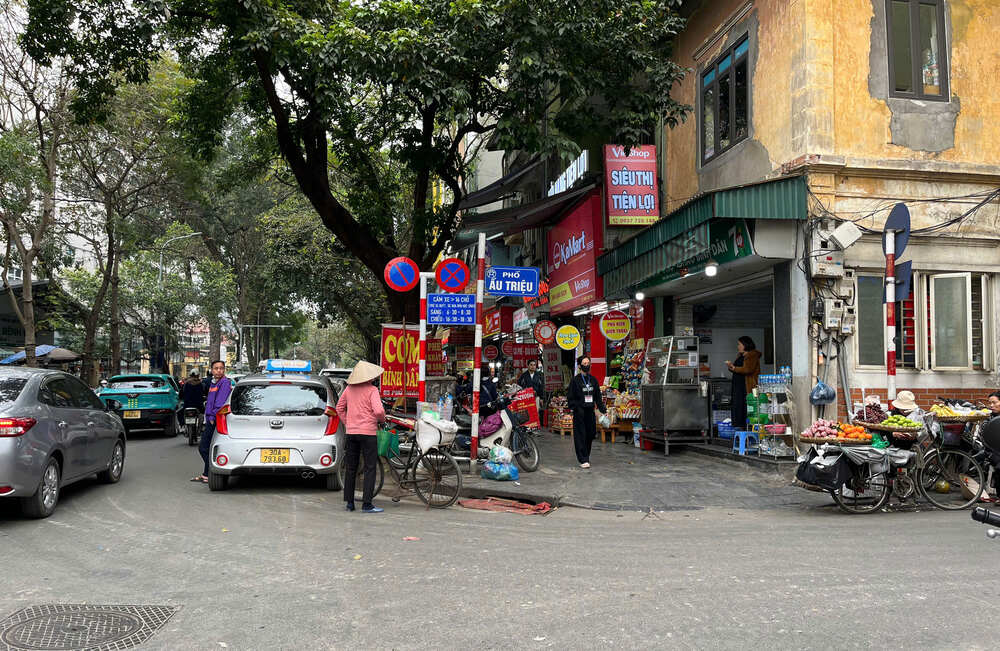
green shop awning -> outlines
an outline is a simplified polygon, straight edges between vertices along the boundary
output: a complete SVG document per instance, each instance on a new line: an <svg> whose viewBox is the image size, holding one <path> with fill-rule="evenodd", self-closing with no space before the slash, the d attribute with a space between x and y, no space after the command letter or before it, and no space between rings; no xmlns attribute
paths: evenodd
<svg viewBox="0 0 1000 651"><path fill-rule="evenodd" d="M659 221L598 258L597 269L603 279L605 295L610 296L679 277L682 269L695 270L711 257L721 264L754 254L745 220L756 219L779 220L805 220L807 216L807 192L805 176L795 176L708 193L690 201Z"/></svg>

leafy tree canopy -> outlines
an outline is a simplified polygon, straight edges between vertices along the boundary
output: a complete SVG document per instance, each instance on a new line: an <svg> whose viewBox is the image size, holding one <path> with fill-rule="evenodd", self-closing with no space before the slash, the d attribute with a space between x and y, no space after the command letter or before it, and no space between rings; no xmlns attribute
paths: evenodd
<svg viewBox="0 0 1000 651"><path fill-rule="evenodd" d="M269 132L307 200L339 242L380 278L383 265L394 255L406 254L428 269L459 224L458 204L477 143L488 137L499 147L543 152L572 151L574 138L598 135L630 146L645 137L658 117L673 125L688 109L671 99L670 91L684 72L670 60L671 42L683 23L675 11L678 0L194 0L29 0L29 28L23 42L35 58L66 57L77 84L76 109L85 116L99 116L119 83L144 80L163 49L174 50L193 85L186 92L180 123L203 156L215 151L234 111L248 115L260 130ZM413 297L387 294L395 318ZM432 185L440 180L451 192L444 203L433 201ZM408 223L405 240L398 239L400 223Z"/></svg>

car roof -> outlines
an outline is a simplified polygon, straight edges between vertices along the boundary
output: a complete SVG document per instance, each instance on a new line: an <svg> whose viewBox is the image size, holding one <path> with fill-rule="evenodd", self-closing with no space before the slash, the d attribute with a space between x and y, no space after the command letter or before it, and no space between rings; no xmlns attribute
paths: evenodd
<svg viewBox="0 0 1000 651"><path fill-rule="evenodd" d="M240 382L268 382L273 380L286 381L296 381L306 383L324 384L329 380L326 377L314 374L293 372L279 373L256 373L246 375L240 378Z"/></svg>
<svg viewBox="0 0 1000 651"><path fill-rule="evenodd" d="M166 374L153 374L149 373L145 374L141 373L128 373L112 376L108 381L124 378L154 378L165 379L173 376Z"/></svg>
<svg viewBox="0 0 1000 651"><path fill-rule="evenodd" d="M34 377L39 377L49 375L68 375L63 371L56 369L46 369L30 367L22 367L0 367L0 375L7 377L19 377L27 379Z"/></svg>

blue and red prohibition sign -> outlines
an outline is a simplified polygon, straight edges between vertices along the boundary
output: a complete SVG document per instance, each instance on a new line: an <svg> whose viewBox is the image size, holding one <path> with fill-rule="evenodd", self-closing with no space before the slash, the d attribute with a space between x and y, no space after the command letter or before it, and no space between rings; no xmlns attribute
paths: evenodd
<svg viewBox="0 0 1000 651"><path fill-rule="evenodd" d="M388 286L395 291L404 292L410 291L417 286L420 277L417 265L414 261L406 257L398 257L389 261L384 269L384 279Z"/></svg>
<svg viewBox="0 0 1000 651"><path fill-rule="evenodd" d="M461 260L457 258L448 258L443 260L437 265L436 272L436 280L439 287L446 292L457 293L462 292L469 283L471 275L468 266Z"/></svg>

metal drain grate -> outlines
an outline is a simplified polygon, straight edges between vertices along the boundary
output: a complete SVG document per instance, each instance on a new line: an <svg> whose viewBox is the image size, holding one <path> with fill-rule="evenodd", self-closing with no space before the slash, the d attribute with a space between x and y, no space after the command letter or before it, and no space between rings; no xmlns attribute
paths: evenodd
<svg viewBox="0 0 1000 651"><path fill-rule="evenodd" d="M99 605L74 604L51 604L25 608L0 622L0 651L114 651L132 648L148 640L180 608L167 606Z"/></svg>

